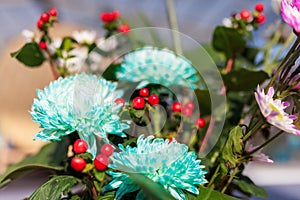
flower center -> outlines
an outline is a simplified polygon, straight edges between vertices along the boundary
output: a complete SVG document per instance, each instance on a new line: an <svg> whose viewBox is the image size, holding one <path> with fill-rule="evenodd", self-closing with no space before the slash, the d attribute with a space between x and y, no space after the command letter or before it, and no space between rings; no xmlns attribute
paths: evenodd
<svg viewBox="0 0 300 200"><path fill-rule="evenodd" d="M283 120L283 116L278 108L271 103L269 103L269 107L276 113L276 117L280 120Z"/></svg>

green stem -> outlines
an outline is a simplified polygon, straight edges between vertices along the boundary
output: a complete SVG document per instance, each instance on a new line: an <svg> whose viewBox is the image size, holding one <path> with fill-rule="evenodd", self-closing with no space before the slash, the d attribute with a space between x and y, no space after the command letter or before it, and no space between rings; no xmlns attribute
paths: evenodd
<svg viewBox="0 0 300 200"><path fill-rule="evenodd" d="M168 16L169 24L172 30L172 35L174 43L175 52L180 55L182 55L182 49L180 40L180 36L178 30L178 25L177 21L175 8L174 1L172 0L166 0L166 4Z"/></svg>
<svg viewBox="0 0 300 200"><path fill-rule="evenodd" d="M230 176L226 184L221 191L221 193L225 193L225 191L226 191L228 187L231 183L233 180L235 176L238 172L239 170L238 169L239 165L237 166L236 166L233 172Z"/></svg>
<svg viewBox="0 0 300 200"><path fill-rule="evenodd" d="M243 138L243 142L245 142L247 139L258 131L264 123L264 122L263 120L259 120L256 124Z"/></svg>
<svg viewBox="0 0 300 200"><path fill-rule="evenodd" d="M215 171L210 181L209 180L209 184L206 186L209 188L214 189L214 183L213 185L214 181L218 175L218 173L220 169L220 165L219 164Z"/></svg>
<svg viewBox="0 0 300 200"><path fill-rule="evenodd" d="M266 141L261 145L256 148L252 151L249 153L252 154L256 152L261 149L267 145L282 134L284 131L281 131L279 132L272 137Z"/></svg>

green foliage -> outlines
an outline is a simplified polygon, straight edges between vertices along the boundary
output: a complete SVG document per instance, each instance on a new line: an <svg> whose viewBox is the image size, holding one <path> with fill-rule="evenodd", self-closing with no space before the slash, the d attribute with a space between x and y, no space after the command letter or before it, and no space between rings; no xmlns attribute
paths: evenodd
<svg viewBox="0 0 300 200"><path fill-rule="evenodd" d="M162 186L154 182L148 178L140 174L136 173L128 173L128 174L135 184L136 184L142 189L144 193L149 199L166 200L172 200L174 199L167 191L166 192Z"/></svg>
<svg viewBox="0 0 300 200"><path fill-rule="evenodd" d="M22 161L9 167L8 168L5 173L0 176L0 188L4 186L16 178L22 175L30 173L34 171L40 170L43 169L49 170L60 171L64 169L61 165L61 162L66 158L68 147L68 142L66 141L61 141L63 142L52 143L45 145L37 154L33 156L29 156Z"/></svg>
<svg viewBox="0 0 300 200"><path fill-rule="evenodd" d="M32 67L36 67L42 65L42 64L45 60L45 58L41 50L36 42L29 42L31 43L26 43L21 49L13 53L11 53L11 57L15 58L19 61L27 66Z"/></svg>
<svg viewBox="0 0 300 200"><path fill-rule="evenodd" d="M228 136L228 138L221 153L221 158L220 162L221 170L222 174L224 175L228 173L228 166L231 168L236 167L238 155L241 155L243 150L243 146L242 142L243 132L242 128L239 126L235 126L237 127L232 128Z"/></svg>
<svg viewBox="0 0 300 200"><path fill-rule="evenodd" d="M197 196L193 195L189 193L187 195L187 199L190 200L212 200L210 199L217 200L236 200L238 199L227 195L211 189L206 187L200 186L199 189L199 195Z"/></svg>
<svg viewBox="0 0 300 200"><path fill-rule="evenodd" d="M115 198L115 192L113 191L114 192L109 192L104 194L104 195L97 198L97 200L111 200Z"/></svg>
<svg viewBox="0 0 300 200"><path fill-rule="evenodd" d="M267 79L268 78L268 74L263 71L254 71L246 69L241 68L241 69L232 70L231 72L222 76L223 78L224 83L228 91L251 91L255 89L257 85L261 83Z"/></svg>
<svg viewBox="0 0 300 200"><path fill-rule="evenodd" d="M254 195L260 198L267 199L267 194L265 189L261 187L257 186L247 177L243 178L245 179L239 180L235 180L235 183L241 191L247 194Z"/></svg>
<svg viewBox="0 0 300 200"><path fill-rule="evenodd" d="M56 200L61 199L62 195L65 195L71 191L72 187L76 185L81 182L80 179L78 179L72 176L55 176L45 183L32 194L28 199L29 200L39 200L43 199L52 200Z"/></svg>
<svg viewBox="0 0 300 200"><path fill-rule="evenodd" d="M239 33L236 29L222 26L217 26L213 34L213 39L212 44L216 51L222 52L226 55L227 59L235 57L236 54L242 53L246 46L246 41L243 37L243 35Z"/></svg>

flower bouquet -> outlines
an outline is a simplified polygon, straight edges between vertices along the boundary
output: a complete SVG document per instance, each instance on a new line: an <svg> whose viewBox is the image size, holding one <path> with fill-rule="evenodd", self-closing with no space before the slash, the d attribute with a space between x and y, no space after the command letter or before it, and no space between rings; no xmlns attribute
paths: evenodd
<svg viewBox="0 0 300 200"><path fill-rule="evenodd" d="M223 25L217 26L214 31L211 44L201 45L178 31L173 0L166 0L168 18L172 29L152 28L131 29L124 21L117 10L99 14L106 34L102 37L98 37L96 32L91 30L75 31L72 35L61 38L54 38L50 35L59 19L58 11L54 8L42 13L37 23L37 33L28 30L22 31L27 40L22 48L10 55L29 67L37 67L48 61L54 80L42 90L38 89L30 111L33 121L39 124L41 129L34 138L49 142L35 155L31 155L19 163L9 166L6 172L0 176L0 187L4 186L22 174L43 169L49 170L52 174L46 182L32 193L28 200L53 199L164 199L225 199L248 198L254 195L261 198L268 198L265 189L258 186L248 177L243 174L245 166L250 162L274 162L262 152L263 148L283 134L300 135L299 122L299 87L300 75L298 58L300 54L299 32L300 22L300 1L281 0L281 26L290 25L293 30L288 38L281 38L281 29L277 29L272 32L263 47L256 47L250 44L255 38L252 33L265 22L264 5L258 2L252 11L245 9L223 20ZM274 56L270 56L270 51L276 44L281 47Z"/></svg>

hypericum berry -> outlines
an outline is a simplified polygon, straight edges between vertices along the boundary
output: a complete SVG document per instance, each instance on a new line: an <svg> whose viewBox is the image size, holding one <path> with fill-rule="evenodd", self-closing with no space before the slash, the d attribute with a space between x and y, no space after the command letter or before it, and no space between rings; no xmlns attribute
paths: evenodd
<svg viewBox="0 0 300 200"><path fill-rule="evenodd" d="M107 169L109 162L108 158L107 156L102 154L98 154L95 159L94 162L95 168L99 171L103 171Z"/></svg>
<svg viewBox="0 0 300 200"><path fill-rule="evenodd" d="M72 158L71 162L71 166L75 171L80 172L86 167L86 162L83 158L75 157L73 158Z"/></svg>
<svg viewBox="0 0 300 200"><path fill-rule="evenodd" d="M247 20L248 19L251 17L251 14L249 10L244 9L244 10L241 11L240 14L241 19Z"/></svg>
<svg viewBox="0 0 300 200"><path fill-rule="evenodd" d="M40 41L39 45L40 49L47 49L47 43L44 41Z"/></svg>
<svg viewBox="0 0 300 200"><path fill-rule="evenodd" d="M147 88L143 88L139 90L139 95L143 97L147 97L149 94L149 90Z"/></svg>
<svg viewBox="0 0 300 200"><path fill-rule="evenodd" d="M191 109L193 112L194 107L194 103L192 101L188 101L190 102L186 103L184 107L187 108Z"/></svg>
<svg viewBox="0 0 300 200"><path fill-rule="evenodd" d="M260 24L264 23L266 16L262 13L260 13L256 19L256 21L259 25Z"/></svg>
<svg viewBox="0 0 300 200"><path fill-rule="evenodd" d="M130 26L127 24L123 24L118 27L118 31L121 33L128 33L130 30Z"/></svg>
<svg viewBox="0 0 300 200"><path fill-rule="evenodd" d="M149 96L148 101L151 106L153 106L159 104L159 99L158 95L154 94L153 94Z"/></svg>
<svg viewBox="0 0 300 200"><path fill-rule="evenodd" d="M77 139L74 143L73 145L73 149L76 154L85 153L87 150L88 149L88 145L85 140L79 139Z"/></svg>
<svg viewBox="0 0 300 200"><path fill-rule="evenodd" d="M113 146L110 144L104 144L101 148L101 153L107 156L108 157L112 155L114 151Z"/></svg>
<svg viewBox="0 0 300 200"><path fill-rule="evenodd" d="M196 125L198 128L202 128L205 127L206 123L205 119L203 118L198 118L196 121Z"/></svg>
<svg viewBox="0 0 300 200"><path fill-rule="evenodd" d="M40 17L40 19L44 22L48 22L50 17L50 15L48 13L44 12L43 12Z"/></svg>
<svg viewBox="0 0 300 200"><path fill-rule="evenodd" d="M255 10L258 12L262 12L264 9L264 4L260 3L257 3L255 6Z"/></svg>
<svg viewBox="0 0 300 200"><path fill-rule="evenodd" d="M145 106L145 102L144 98L140 97L135 97L132 102L132 106L136 109L143 109Z"/></svg>
<svg viewBox="0 0 300 200"><path fill-rule="evenodd" d="M44 22L40 19L37 21L37 27L40 29L44 28L43 27Z"/></svg>
<svg viewBox="0 0 300 200"><path fill-rule="evenodd" d="M57 8L51 8L49 11L49 15L55 17L56 17L58 13L56 9Z"/></svg>
<svg viewBox="0 0 300 200"><path fill-rule="evenodd" d="M190 117L192 115L193 111L191 108L185 107L182 109L182 114L188 117Z"/></svg>
<svg viewBox="0 0 300 200"><path fill-rule="evenodd" d="M124 105L125 104L125 100L122 98L117 98L117 100L116 98L114 102L117 104L121 104Z"/></svg>
<svg viewBox="0 0 300 200"><path fill-rule="evenodd" d="M182 106L180 102L175 102L173 103L171 108L172 112L181 112L182 108Z"/></svg>
<svg viewBox="0 0 300 200"><path fill-rule="evenodd" d="M100 19L105 23L113 22L114 21L120 16L119 11L115 10L111 12L102 12L100 15Z"/></svg>

